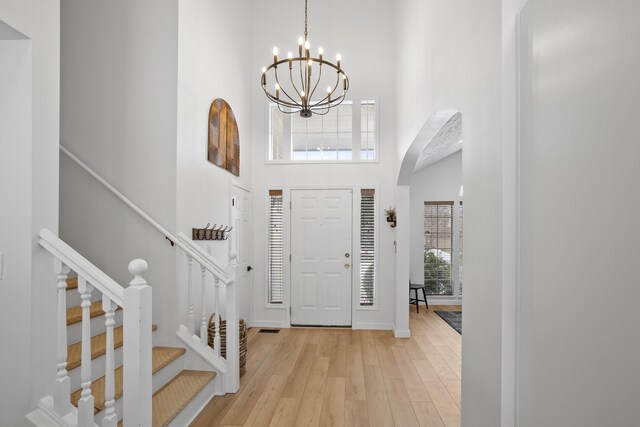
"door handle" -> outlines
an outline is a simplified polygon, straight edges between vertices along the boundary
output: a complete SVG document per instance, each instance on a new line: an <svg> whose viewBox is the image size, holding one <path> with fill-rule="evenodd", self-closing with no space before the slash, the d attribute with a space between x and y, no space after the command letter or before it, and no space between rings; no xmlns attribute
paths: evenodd
<svg viewBox="0 0 640 427"><path fill-rule="evenodd" d="M345 263L344 266L346 269L350 268L350 264L349 263Z"/></svg>
<svg viewBox="0 0 640 427"><path fill-rule="evenodd" d="M251 266L247 266L247 272L249 272L253 270L253 267Z"/></svg>
<svg viewBox="0 0 640 427"><path fill-rule="evenodd" d="M350 257L350 253L346 252L348 253L345 253L345 257L348 258Z"/></svg>

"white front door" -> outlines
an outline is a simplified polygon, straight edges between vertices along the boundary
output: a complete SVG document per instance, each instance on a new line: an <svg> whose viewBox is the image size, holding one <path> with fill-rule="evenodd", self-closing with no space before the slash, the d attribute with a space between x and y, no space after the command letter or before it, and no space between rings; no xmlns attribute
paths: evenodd
<svg viewBox="0 0 640 427"><path fill-rule="evenodd" d="M302 325L351 326L352 270L352 255L351 251L352 237L352 190L291 190L291 325Z"/></svg>

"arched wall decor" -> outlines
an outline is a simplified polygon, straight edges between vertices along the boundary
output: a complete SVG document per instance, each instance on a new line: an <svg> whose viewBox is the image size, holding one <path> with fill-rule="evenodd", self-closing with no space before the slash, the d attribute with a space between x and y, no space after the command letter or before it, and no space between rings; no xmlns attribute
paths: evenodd
<svg viewBox="0 0 640 427"><path fill-rule="evenodd" d="M237 122L230 106L225 100L218 98L213 101L210 107L208 119L208 161L238 176L240 172L240 157L239 134Z"/></svg>

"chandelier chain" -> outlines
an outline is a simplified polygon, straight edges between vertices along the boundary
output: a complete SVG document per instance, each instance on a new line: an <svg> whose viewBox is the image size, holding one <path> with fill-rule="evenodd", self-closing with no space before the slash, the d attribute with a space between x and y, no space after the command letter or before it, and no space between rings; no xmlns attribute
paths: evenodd
<svg viewBox="0 0 640 427"><path fill-rule="evenodd" d="M307 39L308 34L307 27L307 12L308 8L307 6L308 0L305 0L305 32L304 30L305 42Z"/></svg>

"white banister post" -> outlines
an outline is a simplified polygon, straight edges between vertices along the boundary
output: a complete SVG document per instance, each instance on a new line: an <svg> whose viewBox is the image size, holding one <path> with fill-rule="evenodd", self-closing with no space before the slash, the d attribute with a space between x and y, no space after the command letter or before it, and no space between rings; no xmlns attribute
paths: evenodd
<svg viewBox="0 0 640 427"><path fill-rule="evenodd" d="M236 263L230 265L231 276L232 282L226 286L226 311L227 315L226 330L226 361L227 363L226 386L226 392L234 393L238 391L240 384L239 361L239 314L237 296L237 284L235 280L239 265Z"/></svg>
<svg viewBox="0 0 640 427"><path fill-rule="evenodd" d="M207 346L208 344L208 338L207 317L205 299L205 293L206 271L205 267L201 264L201 312L202 310L201 316L200 337L202 345Z"/></svg>
<svg viewBox="0 0 640 427"><path fill-rule="evenodd" d="M190 335L194 335L195 330L194 309L192 291L193 293L192 272L192 268L193 258L187 253L188 273L188 318L187 325L188 331Z"/></svg>
<svg viewBox="0 0 640 427"><path fill-rule="evenodd" d="M220 337L220 326L219 303L219 279L216 275L215 280L215 289L214 312L215 331L214 340L214 350L216 355L220 356L221 352L220 343L221 342ZM227 320L227 327L229 322Z"/></svg>
<svg viewBox="0 0 640 427"><path fill-rule="evenodd" d="M94 419L94 399L91 389L91 326L91 318L90 314L92 285L87 283L85 278L78 276L78 291L81 295L81 307L82 311L81 330L81 397L78 402L78 426L84 426L93 425Z"/></svg>
<svg viewBox="0 0 640 427"><path fill-rule="evenodd" d="M105 313L106 341L105 391L104 395L105 409L105 414L102 423L102 427L116 427L118 422L117 415L115 411L115 390L114 367L114 330L115 320L114 320L116 305L107 296L103 295L102 306Z"/></svg>
<svg viewBox="0 0 640 427"><path fill-rule="evenodd" d="M148 269L148 263L141 259L134 259L129 265L129 271L134 277L124 292L124 331L123 354L124 366L123 379L124 404L123 417L126 426L152 426L152 299L152 290L142 276Z"/></svg>
<svg viewBox="0 0 640 427"><path fill-rule="evenodd" d="M57 286L57 328L56 353L57 369L56 378L54 382L54 410L57 415L63 417L71 412L70 393L70 380L67 370L67 332L66 309L66 282L70 269L59 260L54 257L54 273L56 274Z"/></svg>

